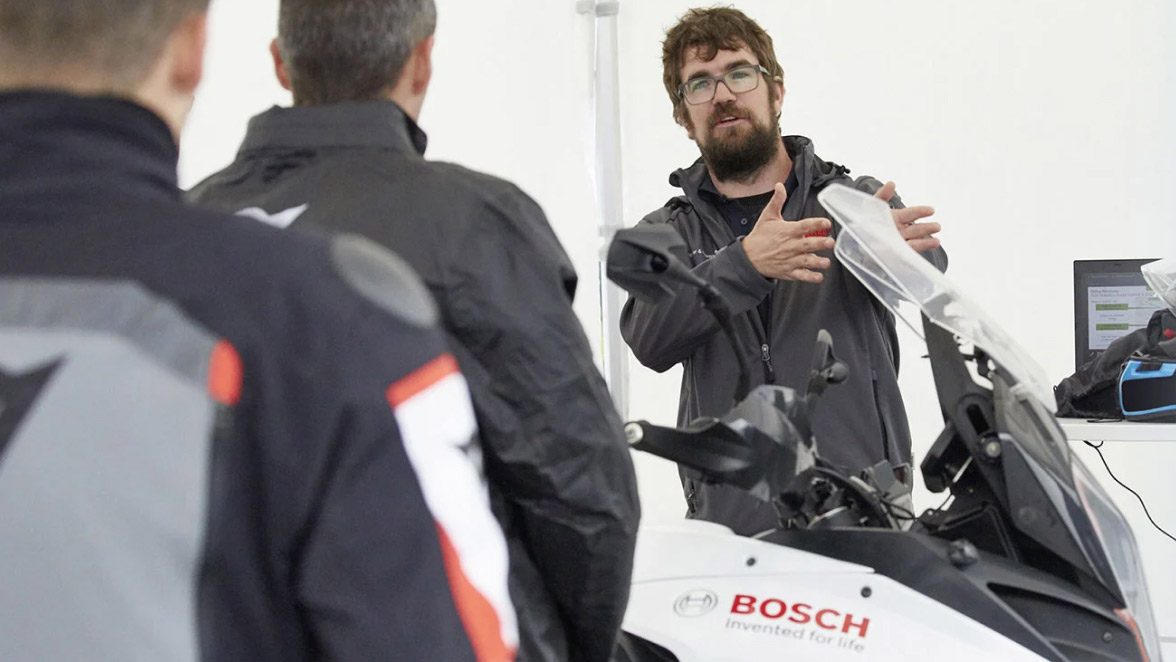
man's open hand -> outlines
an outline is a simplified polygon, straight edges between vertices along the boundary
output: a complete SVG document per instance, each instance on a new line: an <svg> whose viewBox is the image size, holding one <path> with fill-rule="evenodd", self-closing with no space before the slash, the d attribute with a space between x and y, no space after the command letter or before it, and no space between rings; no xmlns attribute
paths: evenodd
<svg viewBox="0 0 1176 662"><path fill-rule="evenodd" d="M892 209L892 216L895 224L903 238L912 249L920 253L939 247L939 239L933 236L941 230L939 222L930 222L918 223L920 219L927 218L934 214L934 209L929 206L915 206L901 209ZM895 182L888 182L873 195L888 203L895 193Z"/></svg>
<svg viewBox="0 0 1176 662"><path fill-rule="evenodd" d="M762 275L769 278L817 283L824 279L820 271L829 267L830 259L814 254L818 251L832 249L835 241L828 235L832 222L825 218L809 218L796 221L785 221L782 216L782 209L787 197L784 184L776 183L773 195L751 231L743 240L743 248L753 267Z"/></svg>

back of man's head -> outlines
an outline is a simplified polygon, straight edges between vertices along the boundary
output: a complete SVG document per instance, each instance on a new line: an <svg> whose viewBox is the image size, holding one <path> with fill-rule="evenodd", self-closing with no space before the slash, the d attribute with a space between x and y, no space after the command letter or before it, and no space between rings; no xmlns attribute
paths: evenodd
<svg viewBox="0 0 1176 662"><path fill-rule="evenodd" d="M689 51L697 48L699 57L704 60L713 59L719 50L737 50L745 47L755 55L759 64L769 71L769 78L783 80L783 71L775 54L772 39L762 27L744 13L731 7L692 8L667 32L663 45L663 82L674 106L675 119L681 121L686 117L684 102L679 96L679 87L682 83L681 70L685 63ZM775 96L775 89L770 87L771 94Z"/></svg>
<svg viewBox="0 0 1176 662"><path fill-rule="evenodd" d="M0 88L27 87L76 87L113 92L131 92L147 77L176 27L188 17L207 12L209 0L0 0Z"/></svg>
<svg viewBox="0 0 1176 662"><path fill-rule="evenodd" d="M281 0L278 45L296 105L313 105L352 101L370 101L382 98L395 85L415 46L433 34L437 22L434 0Z"/></svg>

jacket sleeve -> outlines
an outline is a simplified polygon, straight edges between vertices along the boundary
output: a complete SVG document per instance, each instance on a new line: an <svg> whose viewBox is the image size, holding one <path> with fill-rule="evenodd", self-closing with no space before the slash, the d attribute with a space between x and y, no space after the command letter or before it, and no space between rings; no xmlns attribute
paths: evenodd
<svg viewBox="0 0 1176 662"><path fill-rule="evenodd" d="M394 325L373 310L333 322L347 331L327 338L338 349L335 360L306 376L317 396L299 402L302 411L322 411L323 400L332 399L334 424L329 449L314 463L321 467L315 499L294 552L297 560L293 573L301 615L313 637L316 653L324 659L346 660L382 659L393 653L405 659L510 662L517 642L515 618L508 594L506 544L491 511L480 464L468 455L475 428L472 405L453 357L445 354L438 330Z"/></svg>
<svg viewBox="0 0 1176 662"><path fill-rule="evenodd" d="M474 224L446 269L448 281L442 311L451 317L446 325L469 358L462 362L484 387L472 389L487 451L486 463L494 489L500 490L512 509L512 518L561 614L573 660L604 662L609 659L627 603L639 513L634 470L620 420L571 305L576 276L539 206L513 187L488 205L481 225Z"/></svg>
<svg viewBox="0 0 1176 662"><path fill-rule="evenodd" d="M948 265L948 257L941 243L939 247L920 253L923 257L942 273L946 272ZM872 176L865 175L857 178L854 182L854 188L872 195L885 184ZM897 193L890 200L890 206L894 209L902 209L906 207Z"/></svg>
<svg viewBox="0 0 1176 662"><path fill-rule="evenodd" d="M682 286L673 294L653 304L630 296L622 311L620 325L623 338L643 365L659 372L663 372L688 358L720 328L711 315L701 307L696 289ZM692 268L694 274L715 286L730 306L733 315L741 314L757 306L772 290L776 282L759 274L751 264L740 241L736 241L709 256L697 260ZM642 220L642 224L666 222L678 229L675 220L660 221L656 213ZM687 251L694 251L700 247L687 245Z"/></svg>

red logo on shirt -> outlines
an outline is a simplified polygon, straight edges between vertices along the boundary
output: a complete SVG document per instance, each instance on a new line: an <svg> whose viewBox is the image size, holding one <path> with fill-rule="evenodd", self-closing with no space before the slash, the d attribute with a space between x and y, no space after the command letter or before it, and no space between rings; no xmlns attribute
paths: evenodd
<svg viewBox="0 0 1176 662"><path fill-rule="evenodd" d="M820 230L804 235L805 238L816 237L825 237L830 235L831 233L830 229L823 229L825 230Z"/></svg>

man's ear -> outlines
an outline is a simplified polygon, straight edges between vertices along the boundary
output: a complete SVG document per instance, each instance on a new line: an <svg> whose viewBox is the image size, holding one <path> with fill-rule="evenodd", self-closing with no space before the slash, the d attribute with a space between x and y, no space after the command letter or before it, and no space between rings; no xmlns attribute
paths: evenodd
<svg viewBox="0 0 1176 662"><path fill-rule="evenodd" d="M771 81L771 83L775 92L773 104L773 114L778 117L781 113L782 109L782 104L786 89L782 81L778 80Z"/></svg>
<svg viewBox="0 0 1176 662"><path fill-rule="evenodd" d="M270 51L274 66L275 75L280 85L287 91L292 91L292 89L286 65L280 51L278 38L274 38L270 44Z"/></svg>
<svg viewBox="0 0 1176 662"><path fill-rule="evenodd" d="M411 73L411 94L416 95L424 94L431 79L432 70L431 55L435 41L434 36L430 36L422 40L414 47L412 59L414 64Z"/></svg>
<svg viewBox="0 0 1176 662"><path fill-rule="evenodd" d="M170 76L170 81L174 88L186 94L192 94L202 80L204 58L207 40L207 14L200 13L192 15L182 21L173 32L169 47L173 55Z"/></svg>

